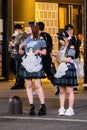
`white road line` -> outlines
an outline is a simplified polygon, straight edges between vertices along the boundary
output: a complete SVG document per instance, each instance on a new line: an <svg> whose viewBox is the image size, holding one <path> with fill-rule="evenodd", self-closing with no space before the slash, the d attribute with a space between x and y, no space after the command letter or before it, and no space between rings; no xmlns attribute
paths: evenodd
<svg viewBox="0 0 87 130"><path fill-rule="evenodd" d="M59 121L72 122L76 122L87 123L87 120L83 119L68 119L70 118L66 119L54 118L48 118L42 117L44 118L40 117L30 117L16 116L0 116L0 119L13 119L26 120L38 120L51 121Z"/></svg>

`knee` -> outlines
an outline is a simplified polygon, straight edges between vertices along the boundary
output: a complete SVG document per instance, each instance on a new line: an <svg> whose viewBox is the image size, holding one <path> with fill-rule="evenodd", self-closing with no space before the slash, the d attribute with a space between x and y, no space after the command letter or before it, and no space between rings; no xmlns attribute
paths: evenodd
<svg viewBox="0 0 87 130"><path fill-rule="evenodd" d="M60 90L60 95L64 95L65 93L61 91Z"/></svg>
<svg viewBox="0 0 87 130"><path fill-rule="evenodd" d="M42 83L35 82L35 86L37 90L38 89L42 87Z"/></svg>
<svg viewBox="0 0 87 130"><path fill-rule="evenodd" d="M65 91L60 89L60 95L64 95L65 93Z"/></svg>
<svg viewBox="0 0 87 130"><path fill-rule="evenodd" d="M26 83L26 88L30 89L31 87L32 89L32 84Z"/></svg>

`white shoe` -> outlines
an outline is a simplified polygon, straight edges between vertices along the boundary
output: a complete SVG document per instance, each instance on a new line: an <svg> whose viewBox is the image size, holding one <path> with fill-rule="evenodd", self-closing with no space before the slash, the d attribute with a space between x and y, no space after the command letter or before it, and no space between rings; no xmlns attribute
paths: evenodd
<svg viewBox="0 0 87 130"><path fill-rule="evenodd" d="M75 115L74 110L72 108L68 108L65 113L66 116L71 116Z"/></svg>
<svg viewBox="0 0 87 130"><path fill-rule="evenodd" d="M65 109L64 108L60 108L58 112L59 112L59 116L64 116L65 114Z"/></svg>

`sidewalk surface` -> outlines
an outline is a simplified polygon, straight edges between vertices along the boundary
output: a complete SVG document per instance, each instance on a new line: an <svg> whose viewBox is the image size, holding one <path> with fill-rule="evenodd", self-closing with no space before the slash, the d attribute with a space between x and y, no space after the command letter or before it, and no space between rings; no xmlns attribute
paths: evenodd
<svg viewBox="0 0 87 130"><path fill-rule="evenodd" d="M81 129L87 130L87 91L84 91L83 86L83 79L80 79L79 84L80 82L80 88L78 94L75 94L75 108L74 106L75 111L75 115L71 117L64 116L60 117L58 114L59 104L59 95L55 96L54 93L54 88L50 82L43 82L43 86L45 94L47 111L47 115L43 116L39 116L37 115L40 103L37 95L34 95L34 99L36 110L36 115L32 117L30 116L29 115L29 105L28 100L26 95L26 91L25 89L17 90L10 90L10 89L14 84L14 82L0 82L0 130L38 130L49 130L47 129L54 130L68 130L66 129L73 130L83 130ZM23 107L23 114L17 115L9 115L8 111L9 107L9 99L13 96L19 96L22 101ZM68 104L68 95L66 99L66 103L65 107L67 108ZM35 88L34 89L35 91Z"/></svg>

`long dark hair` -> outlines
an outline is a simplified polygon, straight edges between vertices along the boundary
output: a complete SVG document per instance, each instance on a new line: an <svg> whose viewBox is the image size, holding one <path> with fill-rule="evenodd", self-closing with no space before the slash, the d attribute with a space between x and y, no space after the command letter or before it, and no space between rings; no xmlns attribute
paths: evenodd
<svg viewBox="0 0 87 130"><path fill-rule="evenodd" d="M70 40L66 50L65 55L66 56L67 56L68 50L69 50L71 45L71 41Z"/></svg>

